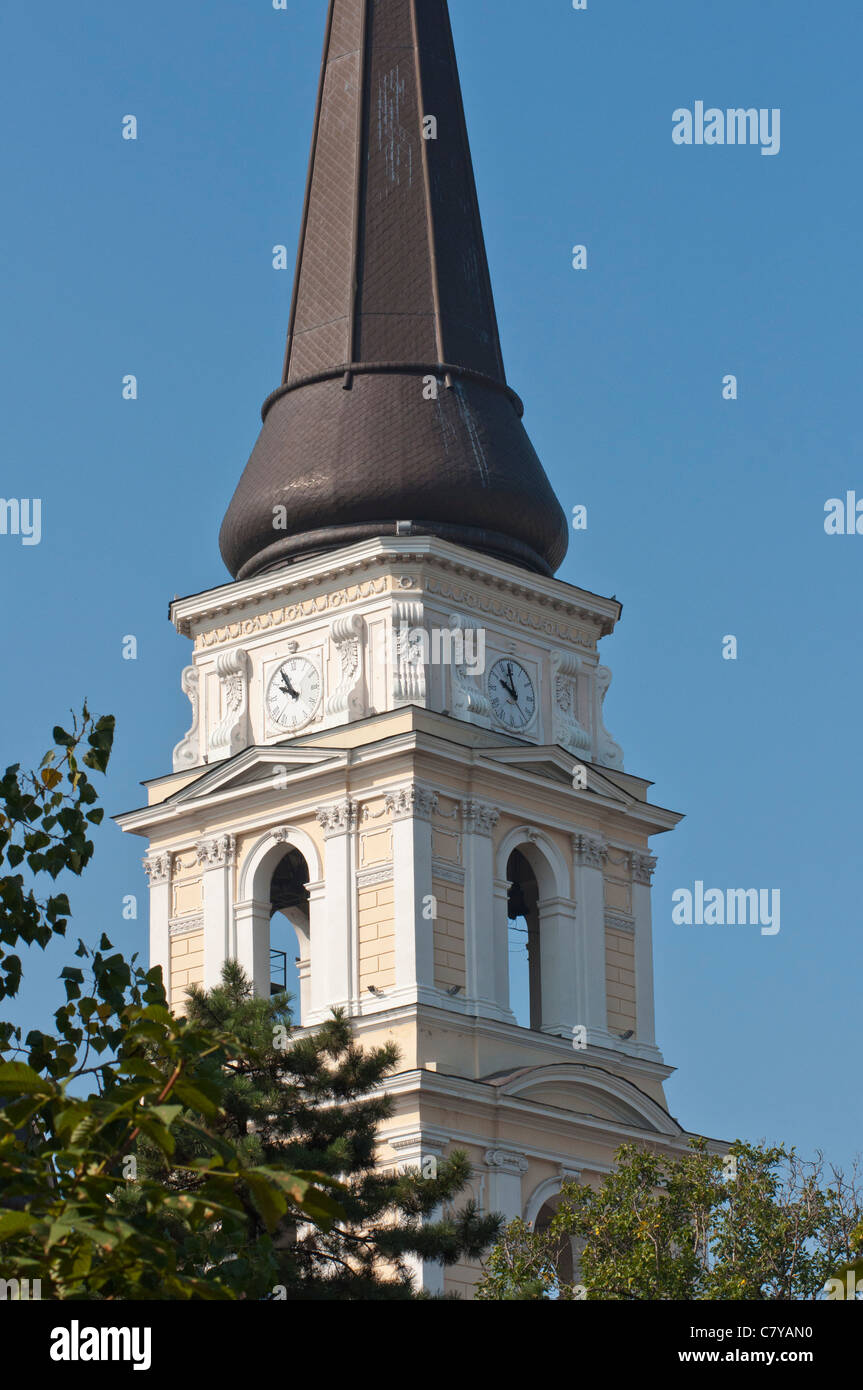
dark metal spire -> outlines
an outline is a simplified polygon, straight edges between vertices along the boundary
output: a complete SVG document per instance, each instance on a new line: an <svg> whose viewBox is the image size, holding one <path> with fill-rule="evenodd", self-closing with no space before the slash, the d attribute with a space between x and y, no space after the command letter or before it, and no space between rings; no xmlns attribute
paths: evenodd
<svg viewBox="0 0 863 1390"><path fill-rule="evenodd" d="M282 385L263 405L264 426L223 523L220 546L227 565L238 579L304 555L399 531L435 535L544 573L554 572L566 553L568 525L521 423L522 404L506 384L446 0L331 0L328 20Z"/></svg>

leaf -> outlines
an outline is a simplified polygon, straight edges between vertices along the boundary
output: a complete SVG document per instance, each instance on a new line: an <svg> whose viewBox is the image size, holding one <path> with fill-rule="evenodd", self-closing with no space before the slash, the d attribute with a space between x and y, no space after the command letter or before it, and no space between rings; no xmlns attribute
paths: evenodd
<svg viewBox="0 0 863 1390"><path fill-rule="evenodd" d="M169 1128L181 1113L183 1108L181 1105L159 1104L149 1108L147 1114L156 1116L159 1121Z"/></svg>
<svg viewBox="0 0 863 1390"><path fill-rule="evenodd" d="M13 1211L0 1215L0 1241L4 1241L27 1232L31 1232L41 1224L37 1219L27 1212Z"/></svg>
<svg viewBox="0 0 863 1390"><path fill-rule="evenodd" d="M243 1171L243 1179L249 1188L255 1205L269 1231L273 1231L287 1209L287 1200L279 1185L275 1184L269 1175L252 1169Z"/></svg>
<svg viewBox="0 0 863 1390"><path fill-rule="evenodd" d="M203 1091L201 1084L194 1086L183 1080L179 1080L172 1089L172 1095L182 1102L185 1106L206 1117L211 1118L219 1114L219 1107L212 1097Z"/></svg>
<svg viewBox="0 0 863 1390"><path fill-rule="evenodd" d="M139 1129L167 1156L173 1155L175 1148L175 1140L169 1129L165 1128L162 1124L147 1117L136 1117L136 1122Z"/></svg>
<svg viewBox="0 0 863 1390"><path fill-rule="evenodd" d="M53 1084L28 1065L20 1062L9 1062L0 1065L0 1094L34 1094L46 1096L54 1095L57 1091Z"/></svg>
<svg viewBox="0 0 863 1390"><path fill-rule="evenodd" d="M51 790L62 782L62 775L57 769L46 767L41 772L41 779L43 784L47 789Z"/></svg>

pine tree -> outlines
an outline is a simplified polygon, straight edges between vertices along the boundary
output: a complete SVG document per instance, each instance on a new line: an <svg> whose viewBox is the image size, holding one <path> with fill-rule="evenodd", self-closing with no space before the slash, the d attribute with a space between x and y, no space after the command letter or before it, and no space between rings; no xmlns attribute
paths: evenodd
<svg viewBox="0 0 863 1390"><path fill-rule="evenodd" d="M466 1154L457 1152L444 1161L427 1160L421 1171L390 1172L375 1170L376 1130L392 1112L392 1102L379 1088L399 1060L394 1044L365 1050L356 1043L348 1020L339 1012L310 1035L294 1036L287 994L259 999L236 961L223 967L221 985L207 992L196 986L189 990L188 1017L195 1025L242 1039L243 1049L223 1062L230 1076L219 1116L207 1118L190 1114L176 1125L177 1148L171 1160L143 1139L137 1159L150 1179L157 1174L175 1193L193 1196L198 1180L187 1166L216 1141L228 1142L250 1168L260 1164L336 1177L343 1186L332 1193L346 1215L326 1233L289 1211L270 1238L260 1215L259 1194L249 1191L243 1217L221 1219L190 1239L184 1231L182 1261L199 1274L214 1268L247 1299L413 1299L409 1257L416 1256L450 1265L464 1258L479 1259L497 1237L502 1223L496 1215L480 1215L471 1200L451 1214L439 1215L461 1193L472 1171ZM125 1199L134 1212L134 1185Z"/></svg>

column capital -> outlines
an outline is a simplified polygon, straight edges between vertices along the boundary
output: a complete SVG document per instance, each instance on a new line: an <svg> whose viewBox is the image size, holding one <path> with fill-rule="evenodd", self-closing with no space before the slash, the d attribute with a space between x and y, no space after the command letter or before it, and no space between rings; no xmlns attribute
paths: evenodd
<svg viewBox="0 0 863 1390"><path fill-rule="evenodd" d="M142 861L145 872L148 877L150 888L170 882L172 873L172 857L169 852L153 854Z"/></svg>
<svg viewBox="0 0 863 1390"><path fill-rule="evenodd" d="M500 817L500 811L491 805L473 800L461 802L461 809L464 832L469 833L474 833L491 836Z"/></svg>
<svg viewBox="0 0 863 1390"><path fill-rule="evenodd" d="M410 782L386 794L386 808L394 821L413 817L429 820L437 808L439 798L437 793L428 788Z"/></svg>
<svg viewBox="0 0 863 1390"><path fill-rule="evenodd" d="M653 874L657 865L657 859L652 855L638 852L630 854L630 860L633 880L639 884L650 886Z"/></svg>
<svg viewBox="0 0 863 1390"><path fill-rule="evenodd" d="M594 868L600 868L604 867L608 854L608 845L604 837L582 833L576 833L571 836L573 852L577 863Z"/></svg>
<svg viewBox="0 0 863 1390"><path fill-rule="evenodd" d="M236 862L236 837L232 834L226 834L212 838L199 840L196 852L197 862L206 868L233 866Z"/></svg>
<svg viewBox="0 0 863 1390"><path fill-rule="evenodd" d="M317 809L317 819L323 829L325 839L338 835L343 835L351 832L355 829L357 824L358 808L357 803L347 798L337 802Z"/></svg>

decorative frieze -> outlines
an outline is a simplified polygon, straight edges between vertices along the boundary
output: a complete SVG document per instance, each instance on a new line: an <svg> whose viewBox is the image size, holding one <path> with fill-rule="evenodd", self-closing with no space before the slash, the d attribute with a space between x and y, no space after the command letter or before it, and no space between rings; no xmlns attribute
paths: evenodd
<svg viewBox="0 0 863 1390"><path fill-rule="evenodd" d="M236 838L232 833L200 841L197 846L197 862L206 868L233 866L236 862Z"/></svg>
<svg viewBox="0 0 863 1390"><path fill-rule="evenodd" d="M492 598L485 594L460 587L443 580L429 576L426 580L425 587L427 593L448 600L460 608L466 608L542 634L556 641L580 645L588 651L596 651L596 634L523 609L509 603Z"/></svg>
<svg viewBox="0 0 863 1390"><path fill-rule="evenodd" d="M190 701L192 708L192 723L185 737L176 746L173 753L173 770L177 771L197 766L201 763L200 746L200 707L199 674L198 668L192 665L184 669L181 679L181 688Z"/></svg>
<svg viewBox="0 0 863 1390"><path fill-rule="evenodd" d="M195 641L196 649L203 649L273 630L308 617L313 617L387 592L390 588L390 576L384 576L317 596L221 627L199 635ZM190 623L186 620L177 624L179 631L188 636Z"/></svg>
<svg viewBox="0 0 863 1390"><path fill-rule="evenodd" d="M358 815L358 804L350 799L344 799L336 803L317 809L317 819L324 832L325 839L335 835L343 835L351 832L356 829Z"/></svg>
<svg viewBox="0 0 863 1390"><path fill-rule="evenodd" d="M172 938L204 930L204 917L203 912L171 918L169 922L169 931Z"/></svg>
<svg viewBox="0 0 863 1390"><path fill-rule="evenodd" d="M438 858L432 858L432 879L439 879L462 887L465 882L465 870Z"/></svg>
<svg viewBox="0 0 863 1390"><path fill-rule="evenodd" d="M472 800L461 803L462 816L464 832L491 836L500 817L500 811L491 805Z"/></svg>
<svg viewBox="0 0 863 1390"><path fill-rule="evenodd" d="M603 837L579 833L572 836L572 844L576 862L591 868L601 869L605 865L608 855L608 846Z"/></svg>
<svg viewBox="0 0 863 1390"><path fill-rule="evenodd" d="M606 928L629 933L634 933L635 929L635 923L634 918L615 913L606 912L605 917L605 924Z"/></svg>
<svg viewBox="0 0 863 1390"><path fill-rule="evenodd" d="M356 885L360 889L373 887L392 882L393 877L393 866L391 862L382 866L370 869L359 870L356 875Z"/></svg>
<svg viewBox="0 0 863 1390"><path fill-rule="evenodd" d="M437 807L438 795L430 790L415 784L408 784L387 794L386 799L386 806L394 821L411 817L430 819Z"/></svg>
<svg viewBox="0 0 863 1390"><path fill-rule="evenodd" d="M657 859L652 855L641 853L632 853L631 858L632 876L635 883L650 886L653 874L657 865Z"/></svg>
<svg viewBox="0 0 863 1390"><path fill-rule="evenodd" d="M142 862L151 888L163 884L169 883L171 879L172 857L170 853L158 853L145 858Z"/></svg>

